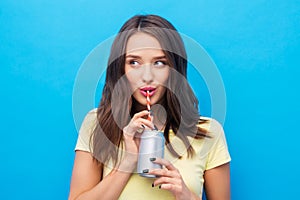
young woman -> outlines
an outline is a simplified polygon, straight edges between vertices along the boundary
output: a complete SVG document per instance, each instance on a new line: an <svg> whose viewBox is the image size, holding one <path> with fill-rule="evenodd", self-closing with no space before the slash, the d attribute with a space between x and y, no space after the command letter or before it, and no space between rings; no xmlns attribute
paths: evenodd
<svg viewBox="0 0 300 200"><path fill-rule="evenodd" d="M88 113L81 127L76 147L76 153L70 189L69 199L86 200L106 199L110 200L117 199L183 199L202 199L203 185L208 200L230 200L230 170L229 165L230 159L223 130L220 124L214 120L200 116L198 112L198 102L186 80L187 66L187 59L184 45L180 36L171 23L157 15L139 15L131 18L121 28L113 43L107 69L106 79L101 101L98 108L93 110ZM159 129L164 133L165 141L165 158L152 158L151 161L162 165L163 169L144 169L150 174L155 174L159 178L147 178L139 176L136 172L140 139L140 135L144 129ZM147 102L146 98L148 91L152 108L150 113L147 109ZM146 119L150 115L152 120Z"/></svg>

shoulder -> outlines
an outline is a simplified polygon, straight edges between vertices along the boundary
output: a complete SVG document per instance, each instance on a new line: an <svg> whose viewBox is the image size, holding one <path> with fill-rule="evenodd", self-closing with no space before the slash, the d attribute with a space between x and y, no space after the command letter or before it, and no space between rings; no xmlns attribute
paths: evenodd
<svg viewBox="0 0 300 200"><path fill-rule="evenodd" d="M86 115L83 121L80 129L79 132L80 135L86 135L84 136L90 135L93 130L95 127L97 120L97 108L90 110Z"/></svg>
<svg viewBox="0 0 300 200"><path fill-rule="evenodd" d="M82 123L80 128L78 137L76 145L75 150L79 150L83 151L92 152L92 150L90 147L90 140L95 127L96 127L97 117L97 109L91 109L86 115Z"/></svg>
<svg viewBox="0 0 300 200"><path fill-rule="evenodd" d="M82 126L87 125L89 126L90 125L96 121L97 117L97 108L93 108L95 109L90 110L86 115L84 118L82 125Z"/></svg>
<svg viewBox="0 0 300 200"><path fill-rule="evenodd" d="M202 143L203 145L199 152L200 152L198 155L206 157L206 164L205 169L208 170L222 165L231 161L231 159L227 144L226 138L222 124L215 119L207 117L201 117L203 122L204 121L207 123L199 123L201 127L206 128L208 137L204 138Z"/></svg>
<svg viewBox="0 0 300 200"><path fill-rule="evenodd" d="M202 129L206 130L206 135L209 137L204 137L200 140L194 140L195 142L193 143L195 147L198 156L202 159L206 159L206 170L209 169L219 166L230 161L231 160L227 144L225 135L222 124L215 119L208 117L204 117L200 116L198 127Z"/></svg>
<svg viewBox="0 0 300 200"><path fill-rule="evenodd" d="M97 108L95 108L91 110L87 113L85 118L92 119L96 118L97 116Z"/></svg>
<svg viewBox="0 0 300 200"><path fill-rule="evenodd" d="M214 138L219 137L224 134L224 132L223 127L221 123L215 119L210 117L200 116L199 118L198 125L196 125L202 129L206 130L208 136L209 136Z"/></svg>

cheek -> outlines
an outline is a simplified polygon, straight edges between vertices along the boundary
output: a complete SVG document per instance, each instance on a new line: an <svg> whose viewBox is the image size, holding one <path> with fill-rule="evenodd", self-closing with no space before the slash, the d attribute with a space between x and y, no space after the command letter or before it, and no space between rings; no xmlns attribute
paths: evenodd
<svg viewBox="0 0 300 200"><path fill-rule="evenodd" d="M134 70L130 70L125 72L127 80L132 84L133 83L137 82L138 78L138 75Z"/></svg>
<svg viewBox="0 0 300 200"><path fill-rule="evenodd" d="M140 78L141 80L139 73L135 72L135 70L133 70L129 71L127 74L126 72L126 77L128 81L128 82L130 85L131 90L134 91L139 87L140 83Z"/></svg>
<svg viewBox="0 0 300 200"><path fill-rule="evenodd" d="M157 80L160 84L165 85L168 79L169 75L169 70L167 71L161 72L157 74Z"/></svg>

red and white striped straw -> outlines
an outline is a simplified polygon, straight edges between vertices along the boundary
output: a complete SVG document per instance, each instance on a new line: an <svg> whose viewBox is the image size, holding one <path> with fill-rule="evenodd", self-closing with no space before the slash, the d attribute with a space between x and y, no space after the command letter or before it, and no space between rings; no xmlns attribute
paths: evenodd
<svg viewBox="0 0 300 200"><path fill-rule="evenodd" d="M148 120L151 120L150 111L151 113L151 109L150 105L151 107L150 100L150 93L147 89L146 102L147 100L146 104L147 102L147 108L149 112Z"/></svg>
<svg viewBox="0 0 300 200"><path fill-rule="evenodd" d="M149 112L151 109L150 105L151 107L150 100L150 93L148 90L147 93L146 97L147 103L147 108Z"/></svg>

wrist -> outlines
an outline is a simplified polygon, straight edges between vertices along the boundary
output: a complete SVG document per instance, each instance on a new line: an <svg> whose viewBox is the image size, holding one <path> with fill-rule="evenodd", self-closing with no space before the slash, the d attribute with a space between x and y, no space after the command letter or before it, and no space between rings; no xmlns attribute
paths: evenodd
<svg viewBox="0 0 300 200"><path fill-rule="evenodd" d="M137 161L139 159L137 159L138 157L134 155L127 155L127 156L125 155L120 164L118 168L119 171L127 172L128 173L132 173L135 169L137 165Z"/></svg>

